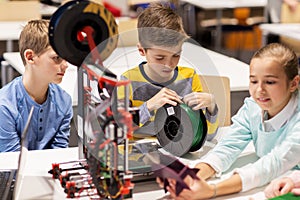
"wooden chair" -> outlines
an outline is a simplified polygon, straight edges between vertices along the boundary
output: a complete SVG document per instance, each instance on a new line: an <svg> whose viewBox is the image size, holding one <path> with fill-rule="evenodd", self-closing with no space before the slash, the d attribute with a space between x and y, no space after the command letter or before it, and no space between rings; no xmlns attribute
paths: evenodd
<svg viewBox="0 0 300 200"><path fill-rule="evenodd" d="M300 4L299 4L294 12L293 12L289 9L287 4L283 3L281 9L281 20L280 18L281 23L300 23ZM284 44L288 46L294 50L298 57L300 57L300 41L298 40L283 36L280 36L280 37L279 41Z"/></svg>
<svg viewBox="0 0 300 200"><path fill-rule="evenodd" d="M283 23L300 23L300 5L297 5L297 7L295 11L293 12L291 11L286 3L283 3L281 9L281 17L280 22Z"/></svg>
<svg viewBox="0 0 300 200"><path fill-rule="evenodd" d="M119 20L118 23L119 38L118 43L118 47L136 46L138 42L138 38L137 23L137 19L125 19L123 20Z"/></svg>
<svg viewBox="0 0 300 200"><path fill-rule="evenodd" d="M219 122L220 126L229 126L231 123L231 106L230 85L230 81L228 77L221 76L217 76L199 75L201 83L202 83L203 91L214 95L219 109Z"/></svg>

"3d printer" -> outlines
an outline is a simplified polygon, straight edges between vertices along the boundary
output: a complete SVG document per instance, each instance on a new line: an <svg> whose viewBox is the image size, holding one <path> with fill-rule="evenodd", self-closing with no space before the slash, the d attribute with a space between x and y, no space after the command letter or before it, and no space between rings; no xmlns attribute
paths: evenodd
<svg viewBox="0 0 300 200"><path fill-rule="evenodd" d="M135 131L135 124L138 124L138 111L129 109L128 95L124 96L124 99L120 100L117 94L117 88L122 86L127 94L129 81L118 81L116 75L103 66L103 61L116 49L118 38L118 27L112 14L101 5L85 0L74 0L62 5L53 15L50 22L49 33L50 44L59 56L78 67L78 108L77 123L79 142L80 160L66 163L54 163L50 172L54 178L59 179L66 192L68 198L87 196L91 198L110 199L123 199L132 195L133 185L131 181L134 174L156 171L160 177L166 178L170 175L178 181L180 190L187 187L182 180L187 174L191 174L195 179L197 170L191 170L174 159L170 159L159 152L157 143L139 143L130 141ZM184 105L174 107L164 107L157 111L158 115L155 123L157 136L161 147L173 155L180 156L190 151L195 151L201 148L206 138L206 122L202 112L194 112ZM172 147L178 143L185 148L179 150ZM189 129L185 135L183 129ZM134 161L129 157L135 157Z"/></svg>

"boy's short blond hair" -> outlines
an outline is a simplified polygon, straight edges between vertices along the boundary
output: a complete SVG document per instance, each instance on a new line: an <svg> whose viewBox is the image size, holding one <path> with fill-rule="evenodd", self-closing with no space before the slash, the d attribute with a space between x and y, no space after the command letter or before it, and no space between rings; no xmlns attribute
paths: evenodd
<svg viewBox="0 0 300 200"><path fill-rule="evenodd" d="M19 40L19 50L24 66L26 63L26 59L25 61L24 54L25 50L30 49L36 54L39 55L50 46L48 34L49 20L40 19L38 20L32 20L27 23L23 29L20 35Z"/></svg>
<svg viewBox="0 0 300 200"><path fill-rule="evenodd" d="M149 48L152 46L160 46L171 47L181 45L188 37L183 27L182 18L167 4L162 4L157 2L155 3L150 3L149 7L144 10L138 17L138 24L137 24L139 40L140 44L145 48Z"/></svg>

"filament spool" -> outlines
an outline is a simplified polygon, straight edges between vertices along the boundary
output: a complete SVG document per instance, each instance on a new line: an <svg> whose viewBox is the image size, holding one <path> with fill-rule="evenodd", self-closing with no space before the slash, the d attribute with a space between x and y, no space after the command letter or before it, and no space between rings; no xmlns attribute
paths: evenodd
<svg viewBox="0 0 300 200"><path fill-rule="evenodd" d="M157 110L155 117L154 124L156 131L158 140L163 149L172 154L177 156L181 156L189 152L193 152L199 150L203 145L206 139L207 133L207 126L206 119L202 111L203 110L199 110L195 111L185 104L179 104L181 105L173 106L170 105L162 107Z"/></svg>
<svg viewBox="0 0 300 200"><path fill-rule="evenodd" d="M70 1L59 7L55 13L51 16L49 27L49 42L53 49L64 59L76 66L80 66L92 50L89 45L87 40L80 40L78 34L83 28L88 26L92 28L93 32L92 36L99 53L102 61L108 57L117 46L118 38L118 26L112 14L102 5L89 1L83 0Z"/></svg>

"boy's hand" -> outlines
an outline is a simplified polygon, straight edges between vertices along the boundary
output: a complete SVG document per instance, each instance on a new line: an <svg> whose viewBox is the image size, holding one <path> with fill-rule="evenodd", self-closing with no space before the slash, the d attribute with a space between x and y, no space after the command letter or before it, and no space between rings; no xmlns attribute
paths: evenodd
<svg viewBox="0 0 300 200"><path fill-rule="evenodd" d="M197 110L208 107L207 108L210 113L214 113L213 112L215 108L216 104L215 100L214 95L208 93L198 92L194 92L184 96L183 101L189 106L193 108L193 110Z"/></svg>
<svg viewBox="0 0 300 200"><path fill-rule="evenodd" d="M174 91L167 88L162 88L157 94L147 101L147 107L150 112L158 109L166 104L169 104L175 106L178 104L176 103L182 103L180 96Z"/></svg>

